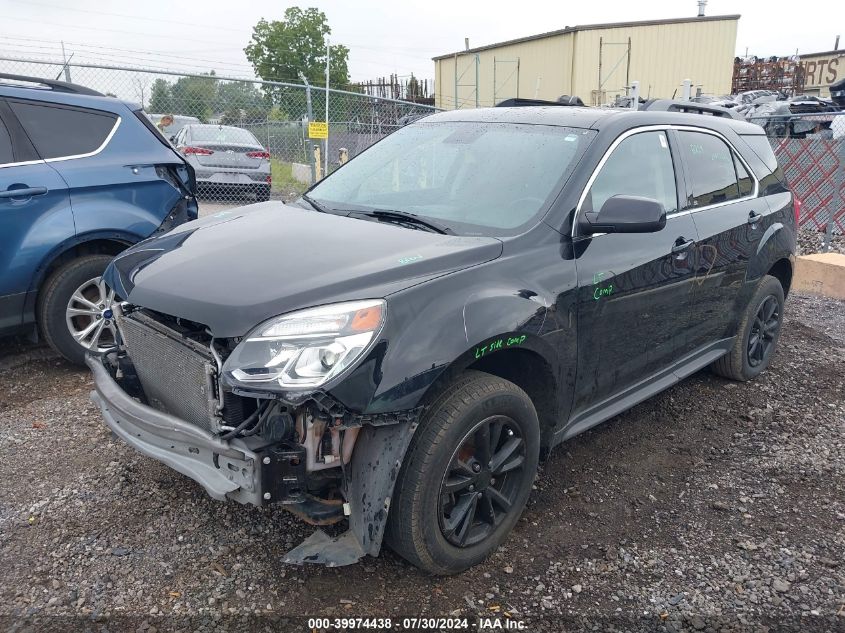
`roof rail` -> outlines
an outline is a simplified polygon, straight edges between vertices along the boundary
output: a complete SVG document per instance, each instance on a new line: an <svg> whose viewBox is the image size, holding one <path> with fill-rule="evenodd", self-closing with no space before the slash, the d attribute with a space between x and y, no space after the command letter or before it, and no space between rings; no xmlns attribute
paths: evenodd
<svg viewBox="0 0 845 633"><path fill-rule="evenodd" d="M651 99L640 105L638 110L653 111L663 111L689 113L709 115L740 120L746 120L741 115L733 110L714 105L697 103L686 101L667 99Z"/></svg>
<svg viewBox="0 0 845 633"><path fill-rule="evenodd" d="M495 107L518 107L541 106L583 106L584 104L580 98L567 95L563 95L556 101L552 101L524 98L512 98L506 99L496 104Z"/></svg>
<svg viewBox="0 0 845 633"><path fill-rule="evenodd" d="M46 79L42 78L4 73L0 73L0 83L5 79L42 85L55 91L76 94L96 96L106 96L101 93L81 85L62 81Z"/></svg>

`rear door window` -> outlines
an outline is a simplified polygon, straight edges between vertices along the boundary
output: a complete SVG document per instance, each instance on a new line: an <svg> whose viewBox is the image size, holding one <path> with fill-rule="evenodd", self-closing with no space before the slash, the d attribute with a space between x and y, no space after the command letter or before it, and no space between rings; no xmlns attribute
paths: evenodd
<svg viewBox="0 0 845 633"><path fill-rule="evenodd" d="M682 154L686 165L692 191L689 206L696 208L735 200L747 194L741 194L733 153L726 143L714 135L703 133L681 131L679 134ZM745 177L750 178L745 171Z"/></svg>
<svg viewBox="0 0 845 633"><path fill-rule="evenodd" d="M20 122L42 159L54 159L89 154L101 147L117 123L118 116L110 113L85 109L58 106L19 101L8 101L9 105Z"/></svg>

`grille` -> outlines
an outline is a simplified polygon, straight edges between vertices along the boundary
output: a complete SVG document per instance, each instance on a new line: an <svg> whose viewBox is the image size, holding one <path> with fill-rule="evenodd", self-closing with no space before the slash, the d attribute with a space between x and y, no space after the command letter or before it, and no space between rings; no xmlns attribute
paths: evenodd
<svg viewBox="0 0 845 633"><path fill-rule="evenodd" d="M214 396L210 372L215 367L212 357L201 353L202 348L189 341L183 342L177 339L179 335L146 316L136 313L120 319L119 326L128 355L135 368L144 391L151 406L208 430L212 431Z"/></svg>

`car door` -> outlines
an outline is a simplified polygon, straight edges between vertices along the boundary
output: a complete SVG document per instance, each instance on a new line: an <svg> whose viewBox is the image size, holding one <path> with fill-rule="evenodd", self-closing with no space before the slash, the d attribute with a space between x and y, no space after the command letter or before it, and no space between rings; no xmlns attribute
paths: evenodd
<svg viewBox="0 0 845 633"><path fill-rule="evenodd" d="M692 344L696 349L735 335L743 288L745 284L749 260L754 254L770 219L770 212L766 199L756 197L758 186L750 168L722 136L706 130L677 130L679 156L683 162L688 195L683 208L690 211L699 235L695 261L695 279L692 302Z"/></svg>
<svg viewBox="0 0 845 633"><path fill-rule="evenodd" d="M647 379L673 363L689 350L690 299L694 273L691 262L697 235L690 213L680 211L678 177L674 168L673 153L666 130L631 131L617 139L589 183L576 214L600 210L605 200L616 195L642 196L660 201L668 213L665 228L653 233L600 234L580 237L576 221L574 249L578 280L578 356L576 385L572 416L585 415L624 393L634 391Z"/></svg>
<svg viewBox="0 0 845 633"><path fill-rule="evenodd" d="M6 101L0 98L0 330L10 329L22 324L26 294L30 290L35 272L43 260L58 244L74 236L75 229L66 182L54 169L37 156L28 138L9 109Z"/></svg>

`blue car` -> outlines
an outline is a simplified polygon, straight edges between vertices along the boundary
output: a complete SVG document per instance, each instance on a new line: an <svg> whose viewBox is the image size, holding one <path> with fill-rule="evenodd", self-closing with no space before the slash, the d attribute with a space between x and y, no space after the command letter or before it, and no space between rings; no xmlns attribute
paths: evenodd
<svg viewBox="0 0 845 633"><path fill-rule="evenodd" d="M196 182L193 170L137 106L70 83L0 73L0 335L19 333L41 334L52 347L70 361L83 364L86 352L101 353L113 347L115 333L111 305L114 298L99 279L111 259L127 247L197 217Z"/></svg>

